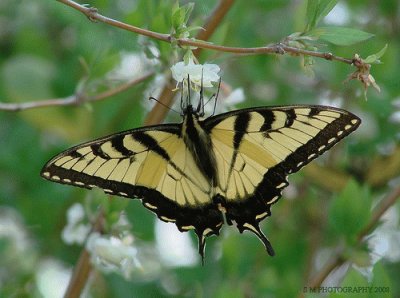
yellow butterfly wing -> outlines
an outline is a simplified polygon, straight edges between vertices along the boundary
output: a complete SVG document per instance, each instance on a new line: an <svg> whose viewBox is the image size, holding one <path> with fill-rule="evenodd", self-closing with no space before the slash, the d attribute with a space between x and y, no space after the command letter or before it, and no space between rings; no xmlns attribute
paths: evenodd
<svg viewBox="0 0 400 298"><path fill-rule="evenodd" d="M259 228L258 222L270 214L270 206L280 198L282 189L288 185L287 176L297 171L312 160L320 155L357 128L360 123L360 119L354 115L344 110L320 106L288 106L269 108L255 108L236 111L216 116L207 120L216 157L219 176L219 186L218 193L225 199L226 218L228 222L236 222L240 232L247 230L254 232L264 243L269 253L273 254L272 248L268 241Z"/></svg>

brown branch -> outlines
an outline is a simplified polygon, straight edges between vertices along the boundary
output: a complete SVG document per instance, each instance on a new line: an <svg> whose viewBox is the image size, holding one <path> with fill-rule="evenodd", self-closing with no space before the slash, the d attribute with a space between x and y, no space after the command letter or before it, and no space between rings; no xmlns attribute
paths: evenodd
<svg viewBox="0 0 400 298"><path fill-rule="evenodd" d="M203 40L182 38L174 39L173 36L143 29L108 18L99 14L95 8L82 5L70 0L56 0L71 7L83 13L92 21L99 21L121 29L136 33L170 43L174 41L180 46L187 46L196 47L200 49L206 49L237 54L282 54L289 53L293 55L304 55L311 56L328 60L333 60L349 64L353 63L354 59L345 58L333 55L332 53L327 53L307 50L288 46L282 43L279 43L263 47L253 47L249 48L239 47L229 47L208 43ZM221 0L220 4L214 12L212 16L207 23L209 25L209 29L215 28L218 22L220 22L232 3L228 0ZM198 33L200 37L208 37L211 35L207 33Z"/></svg>
<svg viewBox="0 0 400 298"><path fill-rule="evenodd" d="M392 206L393 206L400 196L400 187L397 187L383 199L379 205L373 210L372 215L369 221L362 231L360 231L357 237L357 243L360 244L363 240L365 236L372 232L374 228L378 223L383 214ZM333 270L343 264L347 261L342 251L337 252L311 280L307 286L310 287L316 287L321 286L322 282L326 279Z"/></svg>
<svg viewBox="0 0 400 298"><path fill-rule="evenodd" d="M82 291L86 284L86 282L92 270L92 266L90 260L90 256L89 252L85 249L83 249L80 254L79 259L75 267L69 283L65 294L63 298L79 298ZM102 210L99 211L92 226L92 232L96 232L103 233L104 225L104 214Z"/></svg>
<svg viewBox="0 0 400 298"><path fill-rule="evenodd" d="M69 0L56 0L62 3L75 9L81 12L88 17L89 20L94 21L99 21L115 27L149 37L168 42L170 41L170 34L163 34L151 31L134 26L124 23L115 20L104 16L97 13L97 8L89 7L85 5L81 5L73 1Z"/></svg>
<svg viewBox="0 0 400 298"><path fill-rule="evenodd" d="M149 78L154 73L149 73L143 76L132 80L114 88L103 92L93 96L87 97L83 94L77 94L62 98L49 99L45 100L31 102L19 103L4 103L0 102L0 110L7 111L18 111L37 108L55 106L63 106L78 105L85 102L91 102L100 101L110 97L117 94L121 93L126 90L133 86L138 84Z"/></svg>

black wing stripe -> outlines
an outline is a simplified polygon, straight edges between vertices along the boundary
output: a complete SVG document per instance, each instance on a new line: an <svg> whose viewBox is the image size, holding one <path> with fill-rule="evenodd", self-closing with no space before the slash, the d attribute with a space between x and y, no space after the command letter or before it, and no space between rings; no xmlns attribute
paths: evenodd
<svg viewBox="0 0 400 298"><path fill-rule="evenodd" d="M156 153L162 157L167 161L169 162L170 161L170 157L163 147L161 147L155 139L151 136L144 132L137 132L133 134L132 133L132 138L148 148L148 150L152 151Z"/></svg>
<svg viewBox="0 0 400 298"><path fill-rule="evenodd" d="M106 160L110 159L110 157L107 153L102 150L101 145L102 144L94 144L90 146L90 147L94 155L101 157L101 158Z"/></svg>
<svg viewBox="0 0 400 298"><path fill-rule="evenodd" d="M262 126L261 126L259 131L267 131L271 129L272 128L272 124L275 120L275 116L273 112L274 111L268 110L264 110L266 111L258 111L259 115L260 113L264 118L264 122Z"/></svg>
<svg viewBox="0 0 400 298"><path fill-rule="evenodd" d="M247 128L249 124L250 119L250 113L241 113L243 114L239 114L235 120L234 127L235 135L234 133L233 143L233 147L235 151L237 151L240 145L241 141L247 130Z"/></svg>
<svg viewBox="0 0 400 298"><path fill-rule="evenodd" d="M294 109L289 109L291 110L286 111L286 117L287 117L285 122L285 126L288 127L292 126L294 121L297 117Z"/></svg>
<svg viewBox="0 0 400 298"><path fill-rule="evenodd" d="M124 137L117 137L113 139L112 138L111 143L112 147L116 150L123 155L127 157L132 155L136 153L125 147L124 143Z"/></svg>

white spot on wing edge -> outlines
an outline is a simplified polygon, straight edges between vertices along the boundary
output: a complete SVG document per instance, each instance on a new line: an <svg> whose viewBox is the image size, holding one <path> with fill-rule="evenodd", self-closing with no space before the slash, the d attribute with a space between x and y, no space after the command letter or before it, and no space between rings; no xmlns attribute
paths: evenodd
<svg viewBox="0 0 400 298"><path fill-rule="evenodd" d="M281 196L274 196L272 199L267 202L267 204L271 204L277 201L280 197Z"/></svg>
<svg viewBox="0 0 400 298"><path fill-rule="evenodd" d="M144 205L148 208L154 210L159 209L157 207L147 202L144 202Z"/></svg>
<svg viewBox="0 0 400 298"><path fill-rule="evenodd" d="M314 153L313 153L307 157L309 158L307 159L312 159L316 157L318 155Z"/></svg>
<svg viewBox="0 0 400 298"><path fill-rule="evenodd" d="M255 218L260 220L266 217L267 215L268 217L268 212L263 212L263 213L256 215Z"/></svg>
<svg viewBox="0 0 400 298"><path fill-rule="evenodd" d="M351 122L354 126L355 125L359 123L359 120L357 119L352 119Z"/></svg>
<svg viewBox="0 0 400 298"><path fill-rule="evenodd" d="M284 182L280 183L280 184L275 187L277 188L283 188L287 186L287 182Z"/></svg>
<svg viewBox="0 0 400 298"><path fill-rule="evenodd" d="M335 141L336 139L337 138L333 137L329 139L328 142L329 144Z"/></svg>
<svg viewBox="0 0 400 298"><path fill-rule="evenodd" d="M345 130L348 130L353 127L353 126L349 124L345 126Z"/></svg>
<svg viewBox="0 0 400 298"><path fill-rule="evenodd" d="M165 216L160 216L160 219L164 220L162 221L171 222L176 222L176 220L174 219L169 218Z"/></svg>
<svg viewBox="0 0 400 298"><path fill-rule="evenodd" d="M52 176L51 179L55 181L60 181L61 180L60 177L55 175L56 176Z"/></svg>
<svg viewBox="0 0 400 298"><path fill-rule="evenodd" d="M50 178L50 173L48 172L43 172L42 174L43 176L48 178L49 176Z"/></svg>

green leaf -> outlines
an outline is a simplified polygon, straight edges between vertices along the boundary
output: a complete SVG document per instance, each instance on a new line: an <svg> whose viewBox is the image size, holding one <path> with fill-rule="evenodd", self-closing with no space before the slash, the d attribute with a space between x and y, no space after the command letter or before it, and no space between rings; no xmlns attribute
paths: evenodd
<svg viewBox="0 0 400 298"><path fill-rule="evenodd" d="M172 20L172 25L175 31L176 35L177 38L181 37L182 34L187 32L187 23L192 12L194 7L194 3L189 3L185 5L180 7L178 2L173 8L172 11L171 22Z"/></svg>
<svg viewBox="0 0 400 298"><path fill-rule="evenodd" d="M306 31L310 30L316 27L320 20L326 16L333 8L336 4L337 4L338 0L308 0L307 5L306 15L307 23L307 29Z"/></svg>
<svg viewBox="0 0 400 298"><path fill-rule="evenodd" d="M388 45L387 43L378 53L370 55L365 59L362 60L366 63L373 64L379 64L382 62L378 59L383 56L387 49Z"/></svg>
<svg viewBox="0 0 400 298"><path fill-rule="evenodd" d="M329 14L329 13L336 5L338 1L339 0L320 0L319 3L315 18L316 18L316 26L320 20Z"/></svg>
<svg viewBox="0 0 400 298"><path fill-rule="evenodd" d="M184 23L186 24L188 21L194 8L194 4L195 3L192 2L188 3L184 6L183 7L185 10L185 14Z"/></svg>
<svg viewBox="0 0 400 298"><path fill-rule="evenodd" d="M180 27L184 22L185 18L185 11L183 7L180 7L178 1L174 7L173 7L171 19L173 28L176 29Z"/></svg>
<svg viewBox="0 0 400 298"><path fill-rule="evenodd" d="M364 227L370 218L371 204L371 197L367 187L362 187L352 180L351 179L341 193L331 203L329 210L329 225L337 232L344 235L349 240L353 240L358 232Z"/></svg>
<svg viewBox="0 0 400 298"><path fill-rule="evenodd" d="M318 27L308 32L307 35L321 39L336 45L342 46L346 46L354 44L359 42L364 41L374 36L373 34L362 31L357 29L341 27Z"/></svg>
<svg viewBox="0 0 400 298"><path fill-rule="evenodd" d="M317 10L319 2L319 1L308 0L307 3L306 16L308 27L308 29L311 29L315 27L315 17Z"/></svg>

